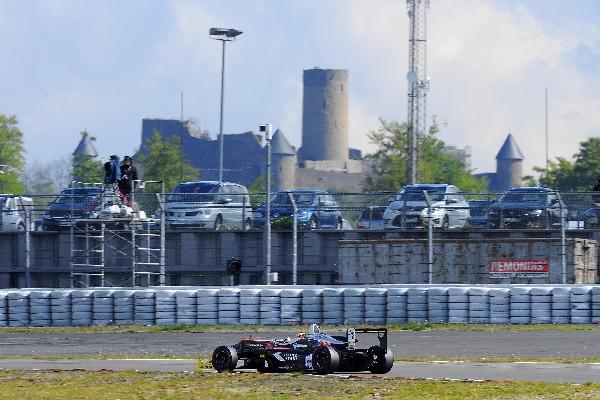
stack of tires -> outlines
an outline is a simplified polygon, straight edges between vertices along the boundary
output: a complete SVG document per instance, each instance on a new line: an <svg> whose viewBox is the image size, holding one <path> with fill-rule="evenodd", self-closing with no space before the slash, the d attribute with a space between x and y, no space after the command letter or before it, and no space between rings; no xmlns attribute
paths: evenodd
<svg viewBox="0 0 600 400"><path fill-rule="evenodd" d="M590 324L592 319L592 307L591 303L592 295L590 286L574 286L571 290L571 323L576 324Z"/></svg>
<svg viewBox="0 0 600 400"><path fill-rule="evenodd" d="M322 294L323 298L322 298L324 306L323 309L323 323L333 325L339 325L344 323L344 288L324 288Z"/></svg>
<svg viewBox="0 0 600 400"><path fill-rule="evenodd" d="M184 325L196 325L197 303L196 290L180 290L176 292L176 323Z"/></svg>
<svg viewBox="0 0 600 400"><path fill-rule="evenodd" d="M474 324L488 324L490 320L489 288L483 287L471 287L468 292L469 296L469 323Z"/></svg>
<svg viewBox="0 0 600 400"><path fill-rule="evenodd" d="M535 287L531 289L531 324L548 324L552 323L552 288L546 287Z"/></svg>
<svg viewBox="0 0 600 400"><path fill-rule="evenodd" d="M322 295L323 289L319 288L308 288L303 290L302 295L302 322L305 324L320 323L323 318Z"/></svg>
<svg viewBox="0 0 600 400"><path fill-rule="evenodd" d="M218 323L225 325L240 325L239 299L239 288L221 288L218 293Z"/></svg>
<svg viewBox="0 0 600 400"><path fill-rule="evenodd" d="M93 324L103 326L109 325L114 323L114 303L113 294L114 290L109 290L99 289L94 291L93 300Z"/></svg>
<svg viewBox="0 0 600 400"><path fill-rule="evenodd" d="M260 322L260 301L261 289L241 289L240 292L239 302L240 304L240 325L258 325Z"/></svg>
<svg viewBox="0 0 600 400"><path fill-rule="evenodd" d="M93 322L93 290L78 289L71 292L71 318L73 326L90 326Z"/></svg>
<svg viewBox="0 0 600 400"><path fill-rule="evenodd" d="M531 324L531 287L513 287L511 290L511 305L510 303L511 311L511 315L510 320L511 324Z"/></svg>
<svg viewBox="0 0 600 400"><path fill-rule="evenodd" d="M165 290L161 289L156 291L155 298L155 321L156 325L175 325L177 322L176 311L177 313L177 301L175 291L171 290Z"/></svg>
<svg viewBox="0 0 600 400"><path fill-rule="evenodd" d="M4 327L8 326L8 301L7 297L9 295L5 292L0 292L0 327Z"/></svg>
<svg viewBox="0 0 600 400"><path fill-rule="evenodd" d="M448 307L449 323L458 323L463 324L469 322L469 288L463 287L450 287L448 290Z"/></svg>
<svg viewBox="0 0 600 400"><path fill-rule="evenodd" d="M600 322L600 287L596 286L594 286L591 291L592 307L592 323L596 324Z"/></svg>
<svg viewBox="0 0 600 400"><path fill-rule="evenodd" d="M41 291L37 290L31 292L29 297L30 301L30 326L42 327L46 327L51 325L51 314L50 299L51 291Z"/></svg>
<svg viewBox="0 0 600 400"><path fill-rule="evenodd" d="M282 289L281 294L281 325L291 325L300 324L302 321L302 289Z"/></svg>
<svg viewBox="0 0 600 400"><path fill-rule="evenodd" d="M260 323L263 325L281 325L281 299L280 297L281 289L274 289L266 288L261 290L260 295Z"/></svg>
<svg viewBox="0 0 600 400"><path fill-rule="evenodd" d="M571 319L571 305L570 301L571 287L554 287L552 290L552 324L566 324L570 323Z"/></svg>
<svg viewBox="0 0 600 400"><path fill-rule="evenodd" d="M365 322L369 324L385 324L386 320L386 310L387 290L384 288L368 288L365 292Z"/></svg>
<svg viewBox="0 0 600 400"><path fill-rule="evenodd" d="M196 314L197 324L206 325L213 325L218 323L218 299L219 289L209 288L202 288L197 290L197 316Z"/></svg>
<svg viewBox="0 0 600 400"><path fill-rule="evenodd" d="M413 287L408 289L407 294L407 300L408 322L414 322L423 323L428 321L428 289L420 287Z"/></svg>
<svg viewBox="0 0 600 400"><path fill-rule="evenodd" d="M30 304L29 292L25 291L17 291L13 292L9 292L7 297L8 299L8 325L11 326L22 327L30 325L30 312L29 308Z"/></svg>
<svg viewBox="0 0 600 400"><path fill-rule="evenodd" d="M130 325L134 323L135 319L135 313L134 290L117 290L113 293L114 309L114 323L118 325Z"/></svg>
<svg viewBox="0 0 600 400"><path fill-rule="evenodd" d="M428 298L429 321L436 323L447 323L449 319L448 304L448 288L444 287L434 287L429 289Z"/></svg>
<svg viewBox="0 0 600 400"><path fill-rule="evenodd" d="M490 312L490 324L510 324L510 290L505 288L493 288L489 290Z"/></svg>
<svg viewBox="0 0 600 400"><path fill-rule="evenodd" d="M155 325L155 290L137 290L134 295L134 299L135 323L139 325Z"/></svg>
<svg viewBox="0 0 600 400"><path fill-rule="evenodd" d="M386 313L386 324L398 324L407 322L407 288L394 288L392 287L387 289L386 298L387 296Z"/></svg>
<svg viewBox="0 0 600 400"><path fill-rule="evenodd" d="M50 301L51 323L52 326L71 326L72 322L71 317L72 309L71 290L53 290L50 295Z"/></svg>
<svg viewBox="0 0 600 400"><path fill-rule="evenodd" d="M365 293L366 289L353 287L351 288L345 288L343 293L344 295L344 322L347 324L362 324L365 320Z"/></svg>

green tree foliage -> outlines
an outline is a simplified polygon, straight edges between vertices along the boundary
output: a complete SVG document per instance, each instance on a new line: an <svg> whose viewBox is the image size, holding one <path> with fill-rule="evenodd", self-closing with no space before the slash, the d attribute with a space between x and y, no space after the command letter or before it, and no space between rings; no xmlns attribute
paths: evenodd
<svg viewBox="0 0 600 400"><path fill-rule="evenodd" d="M372 160L372 172L365 182L364 187L365 191L396 191L407 183L408 153L408 127L407 123L389 122L381 120L381 128L368 134L369 139L377 146L377 151L367 157ZM487 188L487 182L482 179L477 179L464 167L463 163L455 158L444 150L445 143L436 137L438 129L435 123L426 136L422 137L419 144L419 160L418 171L419 181L423 183L447 183L455 185L465 192L484 192Z"/></svg>
<svg viewBox="0 0 600 400"><path fill-rule="evenodd" d="M0 192L16 194L21 194L24 189L24 185L20 182L20 177L23 173L25 164L24 155L25 152L23 140L23 134L17 126L18 122L15 115L9 116L0 114L0 169L3 173L0 173Z"/></svg>
<svg viewBox="0 0 600 400"><path fill-rule="evenodd" d="M88 155L82 154L74 154L72 162L72 172L73 180L80 182L93 183L99 183L103 181L104 174L104 170L102 161ZM92 141L96 141L95 137L88 135L90 134L86 131L81 132L82 137L88 137Z"/></svg>
<svg viewBox="0 0 600 400"><path fill-rule="evenodd" d="M174 135L171 139L163 140L159 132L155 131L153 137L149 139L147 144L148 152L146 155L139 155L137 158L143 170L144 180L156 180L165 182L166 191L170 191L180 182L198 179L199 175L199 171L184 159L179 137Z"/></svg>
<svg viewBox="0 0 600 400"><path fill-rule="evenodd" d="M528 179L527 184L533 184L537 183L563 192L591 191L597 180L600 175L600 137L592 137L580 143L579 151L574 156L574 161L572 162L562 157L557 157L555 161L549 161L548 171L541 167L534 167L534 171L540 173L539 181L538 182L533 178Z"/></svg>

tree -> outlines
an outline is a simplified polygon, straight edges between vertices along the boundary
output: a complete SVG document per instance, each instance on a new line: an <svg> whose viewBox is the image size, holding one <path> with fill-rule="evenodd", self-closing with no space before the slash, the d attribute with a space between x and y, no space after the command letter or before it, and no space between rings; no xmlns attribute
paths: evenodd
<svg viewBox="0 0 600 400"><path fill-rule="evenodd" d="M538 184L558 190L566 192L584 191L591 191L600 173L600 137L592 137L580 143L579 151L574 156L574 161L570 161L562 157L557 157L555 161L550 161L547 172L543 167L534 167L533 170L540 174L538 181L531 177L527 181L528 184Z"/></svg>
<svg viewBox="0 0 600 400"><path fill-rule="evenodd" d="M103 163L94 156L80 153L73 154L72 167L72 175L74 181L90 183L99 183L103 181L104 174ZM83 131L81 134L83 138L88 137L91 141L95 141L96 137L92 136L91 137L87 131Z"/></svg>
<svg viewBox="0 0 600 400"><path fill-rule="evenodd" d="M407 123L389 122L381 120L381 128L368 134L369 139L377 146L377 150L374 154L367 156L372 162L372 174L366 179L364 187L365 191L394 191L407 184L408 152L408 127ZM444 151L444 142L436 138L438 127L434 122L427 135L421 138L418 144L419 152L418 175L422 183L452 183L466 192L485 192L488 183L484 180L475 178L464 166L462 162Z"/></svg>
<svg viewBox="0 0 600 400"><path fill-rule="evenodd" d="M18 122L15 115L7 116L0 113L0 192L16 194L22 194L24 187L19 178L23 173L25 162L24 155L25 151L23 141L23 134L17 126Z"/></svg>
<svg viewBox="0 0 600 400"><path fill-rule="evenodd" d="M165 182L166 191L171 191L175 185L183 181L196 180L199 175L199 171L184 159L182 148L180 144L180 140L178 136L174 136L170 139L163 140L159 132L155 131L153 137L148 140L148 153L137 157L143 170L145 180L156 180Z"/></svg>

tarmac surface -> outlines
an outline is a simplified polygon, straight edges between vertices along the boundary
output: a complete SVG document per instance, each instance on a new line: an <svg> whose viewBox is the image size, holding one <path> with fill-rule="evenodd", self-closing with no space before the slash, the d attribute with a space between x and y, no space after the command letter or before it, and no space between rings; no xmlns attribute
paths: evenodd
<svg viewBox="0 0 600 400"><path fill-rule="evenodd" d="M468 358L509 358L513 357L543 359L548 358L574 359L581 358L600 358L600 348L597 344L600 330L566 331L550 330L546 331L419 331L390 332L388 339L389 346L397 357L431 357L441 361L425 362L397 362L388 376L442 379L512 380L582 383L587 382L600 382L600 363L585 363L569 364L549 362L484 363L480 362L444 362L445 359ZM245 337L249 337L250 332L212 332L208 333L95 333L77 334L63 333L41 334L0 334L0 369L54 369L184 371L196 371L196 361L177 357L197 357L210 355L215 347L225 344L232 344ZM294 336L297 332L281 331L253 333L254 337L279 337ZM113 356L128 360L101 360L84 358L99 355L109 358ZM40 360L35 357L64 357L69 359L51 360ZM149 356L154 359L138 359Z"/></svg>

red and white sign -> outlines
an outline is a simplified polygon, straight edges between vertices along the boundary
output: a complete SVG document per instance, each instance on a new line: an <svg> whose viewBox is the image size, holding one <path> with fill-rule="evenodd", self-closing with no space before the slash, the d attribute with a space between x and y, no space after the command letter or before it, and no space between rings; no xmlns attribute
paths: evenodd
<svg viewBox="0 0 600 400"><path fill-rule="evenodd" d="M547 277L549 274L549 265L548 260L490 260L488 269L491 278L509 278L513 277L526 278L532 278Z"/></svg>

